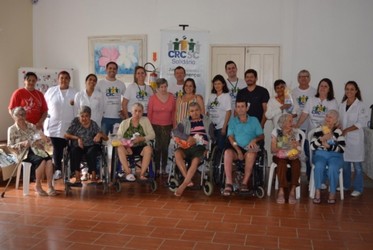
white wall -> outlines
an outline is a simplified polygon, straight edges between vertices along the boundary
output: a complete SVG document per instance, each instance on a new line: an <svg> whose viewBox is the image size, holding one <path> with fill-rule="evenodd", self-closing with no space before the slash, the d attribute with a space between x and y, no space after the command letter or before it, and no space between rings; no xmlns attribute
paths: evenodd
<svg viewBox="0 0 373 250"><path fill-rule="evenodd" d="M0 3L0 101L0 112L1 116L0 121L0 141L3 141L7 139L7 128L14 123L14 122L8 112L8 105L12 93L18 86L18 68L22 66L32 66L33 57L32 30L32 6L31 1L19 0L1 0Z"/></svg>
<svg viewBox="0 0 373 250"><path fill-rule="evenodd" d="M316 86L321 78L330 77L336 85L336 96L339 101L343 93L343 84L348 80L354 79L360 84L365 102L369 105L373 103L373 89L370 82L373 63L373 14L373 1L365 0L315 0L311 1L303 0L196 0L183 1L175 0L149 0L145 1L123 0L40 0L34 7L34 67L64 68L74 67L74 82L82 89L85 76L89 73L88 36L139 34L148 34L148 60L153 51L160 52L160 29L178 28L178 24L189 24L192 29L200 29L210 31L210 44L280 45L282 49L281 54L281 74L283 79L295 86L297 72L305 67L310 70L312 75L312 85Z"/></svg>

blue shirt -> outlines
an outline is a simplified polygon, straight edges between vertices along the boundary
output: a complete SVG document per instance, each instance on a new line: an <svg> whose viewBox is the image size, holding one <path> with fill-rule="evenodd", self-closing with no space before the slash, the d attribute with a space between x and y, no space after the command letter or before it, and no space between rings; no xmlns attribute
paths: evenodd
<svg viewBox="0 0 373 250"><path fill-rule="evenodd" d="M228 126L228 131L227 136L229 136L233 135L235 139L235 140L240 147L244 148L255 138L263 134L263 130L257 118L255 117L247 116L248 118L246 122L244 123L240 121L238 117L234 117L230 119Z"/></svg>

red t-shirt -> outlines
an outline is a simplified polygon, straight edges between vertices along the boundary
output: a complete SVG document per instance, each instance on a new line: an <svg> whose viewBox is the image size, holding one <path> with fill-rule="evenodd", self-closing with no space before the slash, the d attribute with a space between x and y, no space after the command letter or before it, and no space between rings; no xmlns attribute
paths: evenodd
<svg viewBox="0 0 373 250"><path fill-rule="evenodd" d="M11 109L18 107L23 107L26 111L26 120L31 123L36 124L41 118L43 113L47 112L48 110L47 104L45 100L44 96L41 91L36 90L30 91L24 88L20 88L15 91L12 95L8 108Z"/></svg>
<svg viewBox="0 0 373 250"><path fill-rule="evenodd" d="M175 107L176 109L175 99L173 95L169 93L167 101L164 103L158 98L156 94L151 96L149 100L147 116L152 124L161 126L172 125L175 117Z"/></svg>

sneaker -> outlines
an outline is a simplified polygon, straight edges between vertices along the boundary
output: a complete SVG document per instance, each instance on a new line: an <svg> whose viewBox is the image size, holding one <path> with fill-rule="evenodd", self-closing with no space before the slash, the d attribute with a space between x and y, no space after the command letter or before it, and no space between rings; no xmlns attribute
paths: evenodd
<svg viewBox="0 0 373 250"><path fill-rule="evenodd" d="M322 185L321 183L321 189L323 190L327 189L327 185L323 183Z"/></svg>
<svg viewBox="0 0 373 250"><path fill-rule="evenodd" d="M339 192L340 192L341 188L340 190L340 186L339 188L338 186L336 190ZM343 188L344 191L348 191L348 189L347 188Z"/></svg>
<svg viewBox="0 0 373 250"><path fill-rule="evenodd" d="M362 193L358 191L353 191L351 194L352 197L357 197L361 195Z"/></svg>
<svg viewBox="0 0 373 250"><path fill-rule="evenodd" d="M62 174L61 170L56 170L53 176L54 180L57 180L62 178Z"/></svg>

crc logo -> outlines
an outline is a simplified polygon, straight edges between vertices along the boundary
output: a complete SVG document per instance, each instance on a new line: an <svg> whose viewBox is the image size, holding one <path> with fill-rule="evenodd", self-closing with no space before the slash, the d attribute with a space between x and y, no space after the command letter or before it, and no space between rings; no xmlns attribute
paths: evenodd
<svg viewBox="0 0 373 250"><path fill-rule="evenodd" d="M181 39L177 38L174 39L174 41L169 40L168 45L168 56L171 58L193 59L197 59L199 58L200 50L200 46L201 46L199 42L195 42L193 38L188 39L185 35Z"/></svg>

